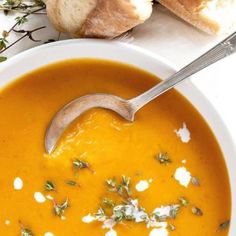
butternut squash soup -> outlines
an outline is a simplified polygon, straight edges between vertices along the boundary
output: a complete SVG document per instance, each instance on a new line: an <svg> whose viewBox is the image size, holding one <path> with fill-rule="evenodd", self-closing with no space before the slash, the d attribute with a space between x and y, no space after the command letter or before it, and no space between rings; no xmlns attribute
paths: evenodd
<svg viewBox="0 0 236 236"><path fill-rule="evenodd" d="M1 163L0 168L0 201L2 205L0 212L0 235L9 236L21 235L26 236L87 236L91 235L102 236L198 236L227 235L230 222L231 206L230 191L227 171L219 145L207 124L191 104L176 91L172 90L161 96L138 112L134 123L127 122L111 111L100 109L94 109L84 114L68 128L53 154L47 155L44 149L44 137L46 129L55 112L71 100L89 93L101 92L114 94L126 98L131 98L143 92L156 84L158 80L155 76L127 65L99 60L82 59L80 60L71 60L51 65L29 73L3 89L0 94L0 141L1 145L0 152Z"/></svg>

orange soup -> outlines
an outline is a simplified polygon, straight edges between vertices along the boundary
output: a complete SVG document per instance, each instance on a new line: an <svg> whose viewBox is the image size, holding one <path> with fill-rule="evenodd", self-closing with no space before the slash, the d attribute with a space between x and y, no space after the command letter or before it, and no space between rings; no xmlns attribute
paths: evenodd
<svg viewBox="0 0 236 236"><path fill-rule="evenodd" d="M219 146L209 127L192 105L176 91L171 90L146 106L137 113L135 122L129 123L111 111L100 109L94 109L84 114L69 127L52 155L46 155L44 147L44 137L46 129L55 112L68 102L85 94L100 92L114 94L124 98L132 98L153 86L159 81L156 77L146 72L126 65L105 61L84 59L82 60L71 60L47 66L27 74L1 91L0 96L0 141L1 145L0 152L1 163L0 168L0 201L2 205L0 212L0 235L9 236L21 235L26 236L87 236L91 235L102 236L209 236L216 235L227 236L230 219L231 204L229 183L225 163Z"/></svg>

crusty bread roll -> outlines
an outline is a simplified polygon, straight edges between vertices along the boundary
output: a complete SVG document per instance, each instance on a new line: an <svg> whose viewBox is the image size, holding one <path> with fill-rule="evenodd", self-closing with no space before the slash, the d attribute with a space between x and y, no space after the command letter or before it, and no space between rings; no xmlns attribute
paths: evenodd
<svg viewBox="0 0 236 236"><path fill-rule="evenodd" d="M227 33L232 30L236 27L236 0L159 0L160 3L185 20L202 30L208 33L213 34L218 34Z"/></svg>
<svg viewBox="0 0 236 236"><path fill-rule="evenodd" d="M58 30L64 32L68 32L75 37L85 37L108 38L113 38L125 32L143 22L150 17L152 10L152 0L45 0L48 16L51 21Z"/></svg>

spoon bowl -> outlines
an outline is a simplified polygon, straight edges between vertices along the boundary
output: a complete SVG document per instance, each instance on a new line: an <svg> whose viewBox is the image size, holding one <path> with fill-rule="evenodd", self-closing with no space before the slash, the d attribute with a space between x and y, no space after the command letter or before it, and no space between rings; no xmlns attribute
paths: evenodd
<svg viewBox="0 0 236 236"><path fill-rule="evenodd" d="M112 95L108 94L96 93L94 94L89 94L78 98L72 101L62 108L55 116L48 128L46 133L45 140L45 147L48 153L53 152L57 143L64 132L69 125L78 117L82 114L89 110L93 108L102 108L111 110L117 113L122 117L128 121L134 121L135 110L130 101L121 98L117 96Z"/></svg>

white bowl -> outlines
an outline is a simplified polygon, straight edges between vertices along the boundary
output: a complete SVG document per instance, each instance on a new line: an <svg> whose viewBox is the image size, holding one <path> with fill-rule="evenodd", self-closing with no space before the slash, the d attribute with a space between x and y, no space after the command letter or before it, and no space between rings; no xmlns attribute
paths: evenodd
<svg viewBox="0 0 236 236"><path fill-rule="evenodd" d="M96 58L107 59L130 64L155 74L161 78L164 79L175 72L175 69L164 59L150 52L129 44L99 40L69 40L43 45L24 52L1 64L0 65L0 88L13 81L18 77L32 70L50 63L67 59L76 58ZM236 170L236 155L234 144L225 126L220 117L209 102L197 88L193 86L191 82L187 81L181 84L177 89L192 103L205 119L213 131L219 143L224 155L230 179L230 183L232 196L232 212L229 236L236 236Z"/></svg>

